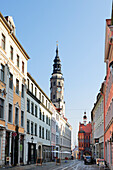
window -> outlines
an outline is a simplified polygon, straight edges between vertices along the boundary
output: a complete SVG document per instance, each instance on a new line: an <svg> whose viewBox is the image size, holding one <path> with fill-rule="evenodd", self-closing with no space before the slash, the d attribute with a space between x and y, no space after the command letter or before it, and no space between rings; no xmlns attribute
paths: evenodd
<svg viewBox="0 0 113 170"><path fill-rule="evenodd" d="M22 71L24 74L24 62L22 60Z"/></svg>
<svg viewBox="0 0 113 170"><path fill-rule="evenodd" d="M40 108L39 117L40 121L42 116L41 110Z"/></svg>
<svg viewBox="0 0 113 170"><path fill-rule="evenodd" d="M58 132L58 125L56 125L56 132Z"/></svg>
<svg viewBox="0 0 113 170"><path fill-rule="evenodd" d="M33 94L33 83L31 83L31 91Z"/></svg>
<svg viewBox="0 0 113 170"><path fill-rule="evenodd" d="M35 105L35 115L37 118L37 105Z"/></svg>
<svg viewBox="0 0 113 170"><path fill-rule="evenodd" d="M10 57L12 61L13 59L13 48L14 47L10 46Z"/></svg>
<svg viewBox="0 0 113 170"><path fill-rule="evenodd" d="M19 110L16 106L15 111L15 125L18 125L19 121L18 118L19 120Z"/></svg>
<svg viewBox="0 0 113 170"><path fill-rule="evenodd" d="M29 79L27 79L27 87L29 91Z"/></svg>
<svg viewBox="0 0 113 170"><path fill-rule="evenodd" d="M47 99L46 101L46 108L47 106Z"/></svg>
<svg viewBox="0 0 113 170"><path fill-rule="evenodd" d="M44 105L44 96L42 96L42 102Z"/></svg>
<svg viewBox="0 0 113 170"><path fill-rule="evenodd" d="M31 114L34 115L34 103L32 101L31 106Z"/></svg>
<svg viewBox="0 0 113 170"><path fill-rule="evenodd" d="M35 86L35 95L37 98L37 88Z"/></svg>
<svg viewBox="0 0 113 170"><path fill-rule="evenodd" d="M9 88L12 89L13 89L13 76L10 72L9 77Z"/></svg>
<svg viewBox="0 0 113 170"><path fill-rule="evenodd" d="M41 138L41 126L39 126L39 138Z"/></svg>
<svg viewBox="0 0 113 170"><path fill-rule="evenodd" d="M59 87L60 86L60 82L58 82Z"/></svg>
<svg viewBox="0 0 113 170"><path fill-rule="evenodd" d="M57 85L56 84L56 82L53 82L53 86Z"/></svg>
<svg viewBox="0 0 113 170"><path fill-rule="evenodd" d="M48 140L50 140L50 131L48 131Z"/></svg>
<svg viewBox="0 0 113 170"><path fill-rule="evenodd" d="M48 116L46 114L46 124L48 124Z"/></svg>
<svg viewBox="0 0 113 170"><path fill-rule="evenodd" d="M24 85L22 83L22 92L21 95L23 99L24 97Z"/></svg>
<svg viewBox="0 0 113 170"><path fill-rule="evenodd" d="M12 123L12 106L13 105L9 104L9 111L8 122Z"/></svg>
<svg viewBox="0 0 113 170"><path fill-rule="evenodd" d="M49 127L50 125L50 117L49 119Z"/></svg>
<svg viewBox="0 0 113 170"><path fill-rule="evenodd" d="M4 100L2 99L0 99L0 119L3 119L4 117Z"/></svg>
<svg viewBox="0 0 113 170"><path fill-rule="evenodd" d="M29 131L30 125L29 127L30 123L28 119L27 121L27 133L29 133Z"/></svg>
<svg viewBox="0 0 113 170"><path fill-rule="evenodd" d="M33 135L33 122L31 122L31 135Z"/></svg>
<svg viewBox="0 0 113 170"><path fill-rule="evenodd" d="M44 139L44 126L42 129L42 139Z"/></svg>
<svg viewBox="0 0 113 170"><path fill-rule="evenodd" d="M37 136L37 124L35 124L35 136Z"/></svg>
<svg viewBox="0 0 113 170"><path fill-rule="evenodd" d="M19 81L20 80L16 79L16 93L19 94Z"/></svg>
<svg viewBox="0 0 113 170"><path fill-rule="evenodd" d="M41 102L41 93L39 91L39 99Z"/></svg>
<svg viewBox="0 0 113 170"><path fill-rule="evenodd" d="M4 50L5 50L5 38L4 34L2 34L2 38L1 41L2 39L2 44L1 45Z"/></svg>
<svg viewBox="0 0 113 170"><path fill-rule="evenodd" d="M55 99L55 95L53 95L53 99Z"/></svg>
<svg viewBox="0 0 113 170"><path fill-rule="evenodd" d="M48 140L48 130L46 128L46 140Z"/></svg>
<svg viewBox="0 0 113 170"><path fill-rule="evenodd" d="M25 112L21 111L21 126L24 127L24 113Z"/></svg>
<svg viewBox="0 0 113 170"><path fill-rule="evenodd" d="M27 99L27 112L30 112L30 101L31 100Z"/></svg>
<svg viewBox="0 0 113 170"><path fill-rule="evenodd" d="M17 67L19 67L19 55L17 55Z"/></svg>
<svg viewBox="0 0 113 170"><path fill-rule="evenodd" d="M5 65L4 67L1 63L1 81L3 81L4 83L5 77Z"/></svg>
<svg viewBox="0 0 113 170"><path fill-rule="evenodd" d="M43 111L43 123L45 120L45 116Z"/></svg>

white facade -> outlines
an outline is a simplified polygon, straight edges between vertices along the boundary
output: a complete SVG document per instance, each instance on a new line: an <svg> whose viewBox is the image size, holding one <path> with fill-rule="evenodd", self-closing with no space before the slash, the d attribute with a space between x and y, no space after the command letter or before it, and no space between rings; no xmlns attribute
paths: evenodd
<svg viewBox="0 0 113 170"><path fill-rule="evenodd" d="M26 144L27 152L26 156L26 160L28 163L32 163L33 161L34 160L36 163L36 157L40 158L44 161L46 161L50 160L50 153L51 147L50 143L51 135L51 113L49 109L50 107L50 101L48 98L38 85L34 80L28 72L27 83L27 105L27 127ZM30 151L31 148L32 150L32 146L34 149L34 153ZM32 153L33 153L33 160L32 159ZM33 126L33 131L32 129ZM31 154L31 156L29 155Z"/></svg>
<svg viewBox="0 0 113 170"><path fill-rule="evenodd" d="M25 155L23 150L25 143L25 134L24 127L25 129L26 106L25 102L26 102L26 89L27 67L27 61L29 57L17 39L15 35L15 26L12 17L8 17L4 18L0 12L0 91L1 89L0 96L0 104L2 101L3 105L0 108L2 107L1 113L2 117L0 117L0 165L5 163L5 159L9 156L9 164L16 164L25 163ZM15 133L19 137L13 137ZM18 143L16 146L15 144L18 139ZM16 127L18 127L18 135L17 132ZM4 94L1 92L5 89ZM15 153L15 146L17 150ZM16 156L17 154L18 158Z"/></svg>

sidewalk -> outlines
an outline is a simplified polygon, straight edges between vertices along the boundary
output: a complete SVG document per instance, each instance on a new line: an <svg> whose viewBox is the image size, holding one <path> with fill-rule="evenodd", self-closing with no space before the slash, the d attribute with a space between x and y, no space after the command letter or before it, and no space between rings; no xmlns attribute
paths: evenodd
<svg viewBox="0 0 113 170"><path fill-rule="evenodd" d="M5 165L1 167L0 168L1 170L4 169L18 170L23 170L24 169L28 170L29 169L35 169L37 167L41 167L41 165L32 164L28 165L26 165L28 164L24 165L10 166ZM56 165L56 162L45 162L47 163L42 163L43 168L45 166L49 167L48 168ZM67 162L64 161L66 160L61 160L61 164L63 165L64 164L68 164L72 162L74 160L67 160Z"/></svg>

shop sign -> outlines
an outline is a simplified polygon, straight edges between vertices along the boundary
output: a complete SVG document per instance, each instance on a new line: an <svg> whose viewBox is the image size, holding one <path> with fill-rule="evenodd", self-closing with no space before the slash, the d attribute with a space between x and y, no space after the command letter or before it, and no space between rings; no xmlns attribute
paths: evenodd
<svg viewBox="0 0 113 170"><path fill-rule="evenodd" d="M17 133L15 132L11 134L13 135L11 136L16 137L17 135Z"/></svg>

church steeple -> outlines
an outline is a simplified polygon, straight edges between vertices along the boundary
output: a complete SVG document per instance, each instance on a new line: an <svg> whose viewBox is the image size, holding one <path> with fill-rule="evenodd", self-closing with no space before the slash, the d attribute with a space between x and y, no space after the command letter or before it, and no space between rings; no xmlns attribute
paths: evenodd
<svg viewBox="0 0 113 170"><path fill-rule="evenodd" d="M59 73L57 74L62 74L61 71L61 61L58 54L58 46L57 44L56 51L56 55L54 60L53 69L53 73L51 74Z"/></svg>

